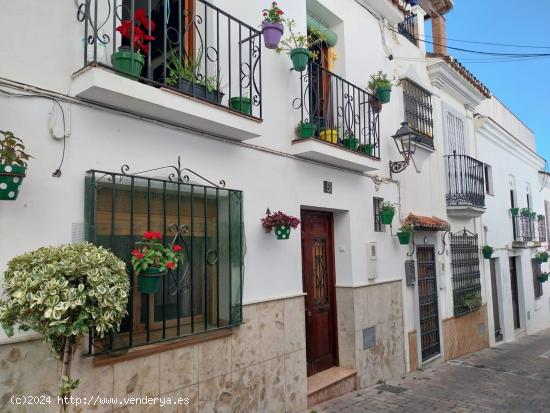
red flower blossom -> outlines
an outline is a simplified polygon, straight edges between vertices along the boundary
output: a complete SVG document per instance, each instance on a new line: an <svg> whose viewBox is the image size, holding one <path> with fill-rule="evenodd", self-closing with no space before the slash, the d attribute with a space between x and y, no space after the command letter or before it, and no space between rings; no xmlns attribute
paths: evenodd
<svg viewBox="0 0 550 413"><path fill-rule="evenodd" d="M166 264L166 268L170 269L170 270L174 269L176 265L175 264L174 262L170 261L169 260Z"/></svg>
<svg viewBox="0 0 550 413"><path fill-rule="evenodd" d="M159 232L152 232L146 231L148 232L144 232L143 237L147 240L161 239L162 238L162 234Z"/></svg>
<svg viewBox="0 0 550 413"><path fill-rule="evenodd" d="M135 13L133 20L123 20L116 30L121 33L122 37L129 39L133 42L133 46L135 50L140 51L140 50L147 54L149 52L150 46L149 42L155 40L154 36L148 34L149 30L153 31L155 28L155 23L147 18L147 14L143 8L138 8ZM131 38L133 33L133 39Z"/></svg>
<svg viewBox="0 0 550 413"><path fill-rule="evenodd" d="M279 15L281 15L285 13L283 11L279 9L279 11L278 9L276 13Z"/></svg>
<svg viewBox="0 0 550 413"><path fill-rule="evenodd" d="M172 250L176 252L178 252L182 250L182 247L179 245L173 245Z"/></svg>
<svg viewBox="0 0 550 413"><path fill-rule="evenodd" d="M141 253L139 249L133 249L131 253L132 256L136 256L140 254Z"/></svg>

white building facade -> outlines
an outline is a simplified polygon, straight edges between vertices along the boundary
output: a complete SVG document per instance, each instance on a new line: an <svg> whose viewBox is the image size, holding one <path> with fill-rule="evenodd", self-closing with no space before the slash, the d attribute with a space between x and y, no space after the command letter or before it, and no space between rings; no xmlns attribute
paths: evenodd
<svg viewBox="0 0 550 413"><path fill-rule="evenodd" d="M516 150L498 143L505 121L483 120L493 115L489 91L442 49L427 57L422 39L425 15L440 29L453 2L428 0L415 8L403 1L375 0L280 0L279 5L303 33L321 31L329 36L316 49L320 57L303 72L293 71L290 59L264 47L258 28L266 2L137 0L52 4L10 4L0 34L17 42L0 46L4 58L0 70L0 129L16 132L33 156L17 201L0 201L0 271L12 257L45 245L90 241L105 246L126 260L143 231L161 231L166 243L174 239L184 244L189 264L165 280L158 294L141 294L133 284L128 316L120 333L107 338L83 340L75 370L82 382L75 395L188 397L197 411L304 412L309 405L344 391L365 387L439 360L447 360L487 346L494 338L490 264L482 260L480 249L484 241L495 246L500 325L506 340L515 338L506 275L509 255L520 255L521 326L528 334L546 326L549 299L532 300L529 267L535 248L515 249L507 203L511 175L516 180L518 201L530 183L531 207L544 212L542 161L535 153L533 135L526 136L520 156L531 172L508 160ZM0 410L11 408L8 397L14 394L57 394L57 362L34 335L19 334L9 339L0 331L0 359L6 367L0 382ZM149 25L153 39L139 81L112 70L111 54L125 44L115 27L141 8L156 25ZM299 217L302 223L284 242L265 232L260 222L268 209ZM370 75L382 70L395 82L390 100L379 112L374 97L365 89ZM415 132L413 159L402 156L392 137L405 121ZM191 82L183 70L169 81L172 55L196 66ZM381 225L379 211L385 200L398 206L392 226ZM400 246L395 231L406 222L415 228L410 244ZM494 197L485 195L484 162L492 166ZM313 138L298 138L295 129L301 120L313 124ZM469 294L482 296L483 304L470 310L463 298ZM504 170L492 159L501 150ZM214 89L204 86L214 77Z"/></svg>

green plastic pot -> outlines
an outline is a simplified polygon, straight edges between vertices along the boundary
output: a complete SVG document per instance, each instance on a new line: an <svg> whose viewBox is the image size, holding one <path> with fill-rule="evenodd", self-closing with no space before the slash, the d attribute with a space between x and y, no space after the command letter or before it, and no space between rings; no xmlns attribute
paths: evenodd
<svg viewBox="0 0 550 413"><path fill-rule="evenodd" d="M381 86L377 87L376 91L376 95L379 101L383 104L389 103L390 102L391 92L391 85L387 85L389 86Z"/></svg>
<svg viewBox="0 0 550 413"><path fill-rule="evenodd" d="M232 97L230 100L230 106L231 108L240 112L247 115L251 115L251 102L250 98L246 97Z"/></svg>
<svg viewBox="0 0 550 413"><path fill-rule="evenodd" d="M491 251L482 251L482 252L484 259L490 259L492 256L493 252Z"/></svg>
<svg viewBox="0 0 550 413"><path fill-rule="evenodd" d="M138 278L138 288L141 293L148 294L153 294L157 292L159 288L162 279L166 272L161 272L158 267L150 267L143 272L139 273Z"/></svg>
<svg viewBox="0 0 550 413"><path fill-rule="evenodd" d="M520 209L518 208L510 208L510 211L511 215L515 217L519 215L519 213Z"/></svg>
<svg viewBox="0 0 550 413"><path fill-rule="evenodd" d="M402 245L408 245L410 242L411 236L411 232L407 231L401 231L396 234L399 240L399 243Z"/></svg>
<svg viewBox="0 0 550 413"><path fill-rule="evenodd" d="M314 136L315 128L314 124L308 123L300 123L297 128L297 133L298 135L301 139L305 139L310 138Z"/></svg>
<svg viewBox="0 0 550 413"><path fill-rule="evenodd" d="M359 146L357 150L362 153L371 156L373 156L374 152L374 144L362 144L364 145L359 145Z"/></svg>
<svg viewBox="0 0 550 413"><path fill-rule="evenodd" d="M359 140L357 138L353 137L349 137L342 139L342 143L345 148L355 151L357 148L359 144Z"/></svg>
<svg viewBox="0 0 550 413"><path fill-rule="evenodd" d="M380 212L380 219L382 224L387 225L391 225L394 217L395 212L392 210L386 210L382 209Z"/></svg>
<svg viewBox="0 0 550 413"><path fill-rule="evenodd" d="M142 71L145 61L144 55L134 52L132 53L131 48L121 47L118 51L112 54L111 58L111 62L114 68L124 76L131 79L135 79L139 77Z"/></svg>
<svg viewBox="0 0 550 413"><path fill-rule="evenodd" d="M23 180L26 175L26 167L21 166L17 165L10 165L0 164L0 200L16 200Z"/></svg>
<svg viewBox="0 0 550 413"><path fill-rule="evenodd" d="M289 239L291 228L288 224L287 226L281 226L275 227L274 231L276 236L278 240L285 240Z"/></svg>
<svg viewBox="0 0 550 413"><path fill-rule="evenodd" d="M295 71L301 72L306 69L309 61L309 53L308 49L304 48L294 48L290 53L290 57L292 61L293 65Z"/></svg>

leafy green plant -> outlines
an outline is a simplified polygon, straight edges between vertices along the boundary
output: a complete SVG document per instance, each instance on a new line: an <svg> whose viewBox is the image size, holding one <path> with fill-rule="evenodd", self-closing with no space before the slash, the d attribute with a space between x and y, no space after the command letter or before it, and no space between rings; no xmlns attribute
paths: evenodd
<svg viewBox="0 0 550 413"><path fill-rule="evenodd" d="M463 305L467 307L470 312L472 312L476 311L480 309L482 305L482 298L480 293L476 291L475 292L471 292L463 296L457 303L460 307L461 306Z"/></svg>
<svg viewBox="0 0 550 413"><path fill-rule="evenodd" d="M381 211L390 211L390 210L394 212L395 214L396 208L395 204L392 203L388 201L384 201L381 207Z"/></svg>
<svg viewBox="0 0 550 413"><path fill-rule="evenodd" d="M536 254L535 257L540 263L549 261L548 260L549 256L548 252L544 251L543 251Z"/></svg>
<svg viewBox="0 0 550 413"><path fill-rule="evenodd" d="M549 275L548 273L541 273L538 277L538 281L541 283L548 281Z"/></svg>
<svg viewBox="0 0 550 413"><path fill-rule="evenodd" d="M166 83L173 86L177 84L180 78L185 80L188 82L193 82L197 85L206 87L209 92L220 91L224 88L221 86L222 80L221 73L211 76L205 76L200 73L200 71L203 55L203 50L201 46L198 51L196 57L192 56L185 56L181 60L176 52L171 54L167 64L168 74L166 78Z"/></svg>
<svg viewBox="0 0 550 413"><path fill-rule="evenodd" d="M134 272L136 276L145 271L150 267L159 268L160 272L164 272L177 268L178 264L183 261L182 248L180 245L176 244L171 247L165 247L161 241L161 232L146 232L142 235L144 240L136 243L136 247L131 253L132 257L131 262Z"/></svg>
<svg viewBox="0 0 550 413"><path fill-rule="evenodd" d="M326 33L316 29L310 29L307 35L295 32L296 21L291 19L284 20L288 29L288 35L280 41L279 45L276 49L277 53L287 52L289 55L292 50L299 48L311 49L313 47L321 43L326 41L327 37ZM310 58L317 59L318 53L309 49Z"/></svg>
<svg viewBox="0 0 550 413"><path fill-rule="evenodd" d="M55 247L44 247L13 258L8 262L3 284L6 299L0 300L0 324L8 336L13 336L16 323L22 331L33 330L43 335L51 351L64 361L60 383L61 394L66 395L78 385L78 381L70 378L70 361L80 338L91 330L97 335L103 337L107 332L119 330L121 322L126 313L130 285L125 263L107 250L89 243L63 245Z"/></svg>
<svg viewBox="0 0 550 413"><path fill-rule="evenodd" d="M410 223L406 222L400 227L398 231L402 232L406 232L409 233L414 231L414 226Z"/></svg>
<svg viewBox="0 0 550 413"><path fill-rule="evenodd" d="M271 5L272 5L272 7L268 9L264 9L262 12L264 19L264 21L272 23L280 23L284 21L284 18L282 17L284 13L278 6L277 2L273 1Z"/></svg>
<svg viewBox="0 0 550 413"><path fill-rule="evenodd" d="M15 136L14 132L8 131L0 131L0 133L4 137L0 139L0 164L9 165L15 164L26 168L27 163L31 156L25 152L25 147L22 140Z"/></svg>
<svg viewBox="0 0 550 413"><path fill-rule="evenodd" d="M531 209L529 208L522 208L520 211L521 216L526 217L531 217L532 213Z"/></svg>
<svg viewBox="0 0 550 413"><path fill-rule="evenodd" d="M391 81L388 79L388 75L384 73L381 71L378 72L370 76L370 80L368 84L368 88L371 92L375 93L378 88L391 86Z"/></svg>
<svg viewBox="0 0 550 413"><path fill-rule="evenodd" d="M482 248L482 253L492 254L494 250L493 247L492 247L488 245L484 245Z"/></svg>
<svg viewBox="0 0 550 413"><path fill-rule="evenodd" d="M538 215L537 216L538 220L540 221L544 221L545 219L545 215L540 214Z"/></svg>

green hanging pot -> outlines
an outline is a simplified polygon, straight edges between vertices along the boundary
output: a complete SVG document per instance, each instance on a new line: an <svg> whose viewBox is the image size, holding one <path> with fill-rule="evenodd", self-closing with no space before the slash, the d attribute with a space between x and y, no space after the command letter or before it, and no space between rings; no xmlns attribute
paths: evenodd
<svg viewBox="0 0 550 413"><path fill-rule="evenodd" d="M127 47L120 47L118 51L112 54L111 58L111 62L114 68L124 76L131 79L135 79L139 77L142 71L145 61L144 56L139 53L134 52L132 53L131 49Z"/></svg>
<svg viewBox="0 0 550 413"><path fill-rule="evenodd" d="M314 135L315 130L315 126L313 124L309 123L302 123L298 125L297 129L297 133L300 139L307 139L313 137Z"/></svg>
<svg viewBox="0 0 550 413"><path fill-rule="evenodd" d="M247 115L251 115L251 102L250 98L246 97L232 97L230 100L230 106L231 108L240 112Z"/></svg>
<svg viewBox="0 0 550 413"><path fill-rule="evenodd" d="M390 102L391 92L391 85L386 85L388 86L378 86L376 90L376 95L379 101L383 104L389 103Z"/></svg>
<svg viewBox="0 0 550 413"><path fill-rule="evenodd" d="M484 259L490 259L492 257L493 251L482 251L482 252Z"/></svg>
<svg viewBox="0 0 550 413"><path fill-rule="evenodd" d="M391 225L394 217L395 212L392 210L386 210L382 209L380 212L380 219L382 224L387 225Z"/></svg>
<svg viewBox="0 0 550 413"><path fill-rule="evenodd" d="M26 175L26 167L18 165L10 165L0 164L0 200L16 200L23 180Z"/></svg>
<svg viewBox="0 0 550 413"><path fill-rule="evenodd" d="M274 228L274 231L276 236L278 240L285 240L289 239L291 229L292 228L288 225L284 226L279 226Z"/></svg>
<svg viewBox="0 0 550 413"><path fill-rule="evenodd" d="M158 267L148 267L144 272L140 272L137 278L138 284L138 288L141 293L148 294L153 294L157 292L159 288L161 281L163 277L168 272L164 271L162 273Z"/></svg>
<svg viewBox="0 0 550 413"><path fill-rule="evenodd" d="M515 217L519 215L520 208L510 208L510 212L513 217Z"/></svg>
<svg viewBox="0 0 550 413"><path fill-rule="evenodd" d="M405 231L401 231L396 234L399 240L399 243L402 245L408 245L410 242L411 236L411 232Z"/></svg>
<svg viewBox="0 0 550 413"><path fill-rule="evenodd" d="M307 67L309 60L309 53L308 49L304 48L294 48L290 53L290 57L293 64L294 70L300 72L304 71Z"/></svg>
<svg viewBox="0 0 550 413"><path fill-rule="evenodd" d="M374 144L362 144L361 146L360 144L357 150L357 151L369 156L373 156L374 152Z"/></svg>

